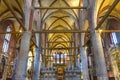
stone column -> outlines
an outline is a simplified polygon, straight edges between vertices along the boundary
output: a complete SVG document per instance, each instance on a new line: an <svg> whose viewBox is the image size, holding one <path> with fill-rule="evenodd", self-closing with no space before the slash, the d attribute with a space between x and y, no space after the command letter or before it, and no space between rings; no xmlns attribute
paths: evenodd
<svg viewBox="0 0 120 80"><path fill-rule="evenodd" d="M45 67L46 66L45 63L45 49L42 49L42 63L41 67Z"/></svg>
<svg viewBox="0 0 120 80"><path fill-rule="evenodd" d="M78 48L76 48L76 54L75 59L76 57L75 61L76 63L76 67L78 67Z"/></svg>
<svg viewBox="0 0 120 80"><path fill-rule="evenodd" d="M85 80L89 80L89 76L88 67L87 54L85 49L83 48L85 47L80 47L81 59L82 63L83 75L83 79Z"/></svg>
<svg viewBox="0 0 120 80"><path fill-rule="evenodd" d="M96 0L93 1L95 2L91 1L90 4L90 8L88 10L88 16L89 24L91 32L92 42L94 53L94 58L96 69L97 80L108 80L107 70L105 60L103 49L101 38L100 33L95 31L95 29L97 25L97 20L98 22L97 17L98 19L97 14L96 5L95 4ZM89 14L90 13L92 14Z"/></svg>
<svg viewBox="0 0 120 80"><path fill-rule="evenodd" d="M94 30L91 34L93 46L94 48L94 56L95 60L93 61L95 61L96 69L96 73L98 80L108 80L107 70L106 67L104 55L102 44L101 40L100 33L99 33L95 31Z"/></svg>
<svg viewBox="0 0 120 80"><path fill-rule="evenodd" d="M26 76L27 64L28 58L28 54L30 45L31 33L32 32L26 31L25 31L22 36L21 40L20 49L20 54L19 52L18 57L16 69L15 74L16 72L15 76L15 80L25 80Z"/></svg>
<svg viewBox="0 0 120 80"><path fill-rule="evenodd" d="M36 52L34 58L34 68L33 73L32 80L38 80L39 79L40 67L40 49L36 48Z"/></svg>
<svg viewBox="0 0 120 80"><path fill-rule="evenodd" d="M73 66L76 67L76 43L75 41L74 43L74 50L73 55L75 56L71 56L72 58L72 68ZM74 39L76 42L76 34L73 34L74 38Z"/></svg>
<svg viewBox="0 0 120 80"><path fill-rule="evenodd" d="M71 53L68 54L69 56L68 55L69 59L68 64L70 68L72 66L72 62L73 58L72 59L73 55L72 57L73 53L72 46L73 48L72 43L71 41L70 46L71 48L69 52Z"/></svg>
<svg viewBox="0 0 120 80"><path fill-rule="evenodd" d="M80 49L81 59L82 67L83 71L82 69L83 75L83 79L85 80L89 80L89 76L88 67L87 54L85 49L83 48L85 47L81 47L86 43L84 43L85 39L85 33L80 33ZM79 22L80 28L81 30L85 30L89 27L85 24L85 21L87 20L87 16L86 12L87 14L87 9L85 10L86 9L81 9L79 12L79 19L80 17ZM83 4L82 2L81 6L84 6L88 7L89 6L88 1L89 0L83 0Z"/></svg>

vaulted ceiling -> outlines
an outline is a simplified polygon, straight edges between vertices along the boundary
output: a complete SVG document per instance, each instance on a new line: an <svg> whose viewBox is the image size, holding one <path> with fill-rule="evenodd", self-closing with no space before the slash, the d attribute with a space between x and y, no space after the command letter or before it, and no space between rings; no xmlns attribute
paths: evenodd
<svg viewBox="0 0 120 80"><path fill-rule="evenodd" d="M59 7L78 7L80 3L80 0L68 0L70 1L64 0L40 0L40 6L43 7L56 7L56 9L44 9L41 10L42 14L40 15L42 15L42 19L44 26L44 28L42 29L49 30L75 30L78 23L78 9L57 9ZM67 51L73 46L74 47L73 43L70 42L73 41L74 41L74 37L72 33L51 33L47 34L47 39L48 45L47 47L51 49L52 48L53 53L59 51L63 52L68 53Z"/></svg>
<svg viewBox="0 0 120 80"><path fill-rule="evenodd" d="M105 15L105 14L113 4L114 3L115 4L115 0L101 0L97 0L96 8L97 16L100 17ZM120 12L120 4L119 0L117 0L116 1L117 2L118 1L118 3L112 11L110 15L111 16L113 16L117 18L120 18L120 14L119 16Z"/></svg>

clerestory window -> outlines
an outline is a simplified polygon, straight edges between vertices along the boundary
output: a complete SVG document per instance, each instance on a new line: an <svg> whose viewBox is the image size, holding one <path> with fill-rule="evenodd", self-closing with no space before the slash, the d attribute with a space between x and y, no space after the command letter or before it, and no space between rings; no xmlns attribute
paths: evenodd
<svg viewBox="0 0 120 80"><path fill-rule="evenodd" d="M110 33L112 34L110 35L112 43L116 45L119 44L119 33L113 32L114 33Z"/></svg>
<svg viewBox="0 0 120 80"><path fill-rule="evenodd" d="M10 37L11 39L11 34L5 34L5 37L3 45L3 52L7 52L9 47ZM12 31L11 30L10 26L8 26L6 30L8 32Z"/></svg>

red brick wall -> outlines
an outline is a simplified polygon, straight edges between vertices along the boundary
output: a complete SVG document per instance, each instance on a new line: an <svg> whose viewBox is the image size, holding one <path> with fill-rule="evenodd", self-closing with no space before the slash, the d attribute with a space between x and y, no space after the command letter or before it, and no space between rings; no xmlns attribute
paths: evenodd
<svg viewBox="0 0 120 80"><path fill-rule="evenodd" d="M12 62L14 58L16 53L15 50L16 52L15 44L16 46L16 34L11 34L11 37L9 45L8 52L12 53L10 55L10 59ZM14 30L14 26L11 24L13 24L12 21L8 20L6 21L5 21L2 23L0 23L0 32L5 32L8 25L9 26L10 26L13 32ZM5 34L0 34L0 52L2 52L3 45L4 41Z"/></svg>

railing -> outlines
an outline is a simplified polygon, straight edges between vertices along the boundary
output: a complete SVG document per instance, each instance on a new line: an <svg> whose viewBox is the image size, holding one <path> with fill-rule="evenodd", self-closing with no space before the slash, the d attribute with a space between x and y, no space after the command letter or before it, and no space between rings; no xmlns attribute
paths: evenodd
<svg viewBox="0 0 120 80"><path fill-rule="evenodd" d="M53 68L51 67L49 68L41 68L41 72L43 73L52 72L56 72L57 70L57 68ZM77 73L82 71L80 70L82 69L74 67L72 68L65 68L64 71L67 72L77 72Z"/></svg>
<svg viewBox="0 0 120 80"><path fill-rule="evenodd" d="M69 72L73 72L80 73L81 71L81 69L79 68L74 67L72 68L67 68L63 71L67 72L65 73Z"/></svg>
<svg viewBox="0 0 120 80"><path fill-rule="evenodd" d="M41 73L40 78L40 80L45 80L43 79L48 80L54 80L52 79L56 80L59 79L64 80L62 79L66 80L73 79L71 80L76 80L77 77L77 80L80 80L80 76L81 70L80 68L74 68L76 67L70 68L64 68L63 73L58 73L57 71L57 67L51 68L52 67L48 68L41 68L41 72L39 73Z"/></svg>
<svg viewBox="0 0 120 80"><path fill-rule="evenodd" d="M52 67L48 68L41 68L40 72L41 70L41 73L53 73L57 71L57 69L55 68L50 68Z"/></svg>

